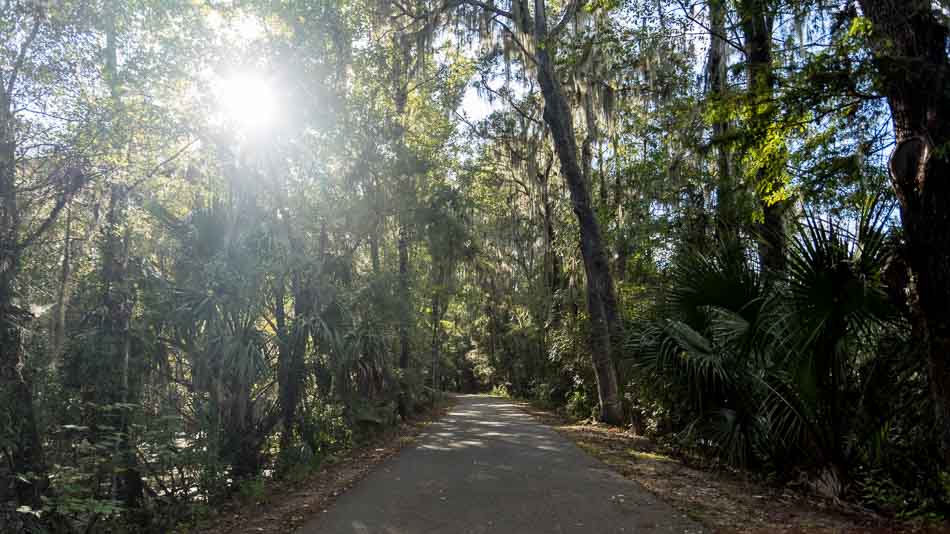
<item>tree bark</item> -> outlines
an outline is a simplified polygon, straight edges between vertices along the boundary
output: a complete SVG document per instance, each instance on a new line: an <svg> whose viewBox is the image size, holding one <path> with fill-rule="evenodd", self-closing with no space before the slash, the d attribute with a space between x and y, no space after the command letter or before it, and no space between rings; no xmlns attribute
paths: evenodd
<svg viewBox="0 0 950 534"><path fill-rule="evenodd" d="M133 290L129 278L129 242L128 201L131 187L123 183L112 183L102 242L101 255L102 306L104 315L100 326L101 344L105 355L121 371L117 387L101 392L99 400L110 404L121 403L114 425L121 437L116 445L120 471L115 478L115 490L118 497L127 507L134 508L140 506L144 487L138 468L138 460L131 437L131 424L128 405L138 403L140 372L131 370L131 325L133 302ZM114 6L107 2L105 21L105 56L104 77L108 84L117 124L124 119L121 83L119 79L117 55L117 32ZM116 151L127 150L130 140L119 138L112 144ZM103 377L103 383L111 382L110 378Z"/></svg>
<svg viewBox="0 0 950 534"><path fill-rule="evenodd" d="M64 234L63 254L60 272L60 277L56 300L52 313L51 330L51 344L50 353L54 359L61 354L65 341L66 307L70 292L69 287L71 279L72 265L72 211L67 209Z"/></svg>
<svg viewBox="0 0 950 534"><path fill-rule="evenodd" d="M76 216L72 215L72 210L67 210L66 229L64 239L64 248L56 299L52 313L51 330L52 334L50 353L53 358L61 357L65 347L66 327L66 316L74 287L73 272L74 264L85 257L87 251L86 246L92 242L92 237L98 232L101 221L99 201L97 197L93 206L93 212L82 236L77 239L73 236Z"/></svg>
<svg viewBox="0 0 950 534"><path fill-rule="evenodd" d="M556 293L562 288L561 260L555 247L554 204L551 195L550 170L553 165L553 154L542 172L537 172L537 178L541 191L541 201L544 235L544 277L548 310L550 317L550 324L555 328L561 324L561 300ZM546 343L547 331L542 322L540 326L542 343Z"/></svg>
<svg viewBox="0 0 950 534"><path fill-rule="evenodd" d="M0 482L0 497L7 498L14 496L18 503L36 508L41 505L40 497L46 486L45 465L32 400L32 387L23 356L20 333L21 324L31 319L29 313L19 308L15 303L16 280L19 271L22 249L19 241L20 222L15 184L16 174L15 160L16 148L14 119L11 108L11 103L4 90L0 87L0 399L6 411L0 418L0 425L9 448L5 453L9 471L0 471L3 478Z"/></svg>
<svg viewBox="0 0 950 534"><path fill-rule="evenodd" d="M738 213L736 196L737 188L731 168L731 160L729 150L723 143L723 138L728 130L728 122L721 118L712 123L713 143L715 147L717 175L716 188L716 236L719 241L725 243L735 243L738 239L740 222ZM709 0L710 22L710 39L711 43L707 68L708 85L708 97L718 105L724 105L727 88L726 33L724 0Z"/></svg>
<svg viewBox="0 0 950 534"><path fill-rule="evenodd" d="M413 411L411 395L406 381L410 364L410 330L413 324L409 271L410 214L406 213L412 206L403 206L404 211L397 216L398 232L397 244L398 262L398 293L400 300L401 312L398 327L399 356L398 361L403 374L403 381L399 398L399 411L401 416L406 417ZM409 35L401 34L393 34L392 39L395 54L390 75L393 86L393 96L396 115L395 141L397 148L397 156L401 167L398 182L400 193L406 193L406 199L414 192L414 180L411 179L412 167L410 154L405 142L405 122L408 118L406 112L409 93L409 81L412 71L411 52L413 41Z"/></svg>
<svg viewBox="0 0 950 534"><path fill-rule="evenodd" d="M877 67L880 86L889 103L897 143L890 161L892 184L899 200L906 244L905 257L910 270L909 299L914 330L920 336L919 343L928 360L930 389L934 407L934 414L944 465L950 465L950 238L950 153L945 149L950 140L950 63L947 56L948 30L927 0L860 0L862 10L872 23L873 43L872 53Z"/></svg>
<svg viewBox="0 0 950 534"><path fill-rule="evenodd" d="M383 226L379 199L380 195L380 186L377 178L374 173L372 177L373 217L372 227L370 233L370 242L371 262L374 275L379 275L381 271L380 253L379 246L379 238L382 226Z"/></svg>
<svg viewBox="0 0 950 534"><path fill-rule="evenodd" d="M110 359L111 369L119 369L119 383L114 383L115 377L101 377L102 384L113 384L102 391L98 401L107 404L122 403L113 425L121 436L117 448L121 470L116 477L116 494L128 507L137 507L140 503L144 486L137 468L137 462L130 436L131 426L126 405L138 401L138 386L131 383L133 379L138 380L139 374L130 368L131 339L130 330L132 311L132 297L128 274L129 252L127 210L129 187L124 184L112 184L100 255L102 259L101 273L102 287L101 294L103 314L99 332L101 349L104 356Z"/></svg>
<svg viewBox="0 0 950 534"><path fill-rule="evenodd" d="M552 45L547 38L544 0L536 0L535 20L537 74L545 104L543 118L551 131L562 172L572 198L572 206L580 228L580 246L584 262L587 285L587 301L591 327L591 355L597 380L601 420L611 424L621 424L623 420L617 374L613 358L613 344L622 336L622 325L619 317L613 283L602 234L592 206L590 191L579 160L571 110L556 74L550 49Z"/></svg>
<svg viewBox="0 0 950 534"><path fill-rule="evenodd" d="M409 304L410 293L409 288L408 255L408 244L407 231L405 227L401 226L399 230L398 243L399 283L399 293L404 309L400 317L399 330L399 347L400 345L399 365L400 369L408 369L410 362L410 341L409 337L410 317L411 310Z"/></svg>
<svg viewBox="0 0 950 534"><path fill-rule="evenodd" d="M753 111L749 125L756 140L763 139L774 117L774 107L771 103L775 82L772 67L772 19L768 9L772 0L740 0L738 7L746 49L749 103ZM787 207L784 201L769 201L760 193L759 202L763 215L762 221L756 224L754 229L759 241L759 254L761 267L768 279L774 280L782 276L786 268L786 247L785 214ZM760 169L755 178L755 187L760 190L770 191L784 186L776 176L771 176L767 169Z"/></svg>
<svg viewBox="0 0 950 534"><path fill-rule="evenodd" d="M432 386L435 391L440 390L439 377L440 339L439 338L439 324L441 319L440 308L440 300L437 288L431 298L431 318L432 322L431 339L431 346Z"/></svg>
<svg viewBox="0 0 950 534"><path fill-rule="evenodd" d="M286 409L290 404L287 399L291 396L287 393L291 379L291 336L287 324L287 316L285 308L286 292L286 273L279 273L275 286L275 297L274 310L276 331L278 339L278 394L280 401L282 425L279 443L279 450L281 455L287 454L292 447L294 430L292 410Z"/></svg>
<svg viewBox="0 0 950 534"><path fill-rule="evenodd" d="M276 316L281 342L278 358L278 392L280 401L282 430L280 441L280 451L288 451L292 445L294 433L298 427L297 412L306 371L305 366L308 342L313 336L312 321L314 313L316 295L308 275L309 270L300 264L298 256L308 249L291 223L292 218L289 205L288 191L285 183L280 195L283 230L289 245L288 258L291 293L293 300L293 318L289 326L284 308L286 293L286 271L281 276L277 293ZM322 224L319 238L318 257L322 267L326 265L328 236L325 224Z"/></svg>
<svg viewBox="0 0 950 534"><path fill-rule="evenodd" d="M282 371L283 379L280 390L283 425L283 430L286 436L282 436L285 444L289 444L293 433L298 424L296 414L301 398L301 392L305 375L305 363L307 351L307 343L311 336L311 325L314 309L314 294L303 271L297 270L292 275L291 283L294 300L294 316L287 347L288 351L283 362ZM303 249L294 247L296 251Z"/></svg>

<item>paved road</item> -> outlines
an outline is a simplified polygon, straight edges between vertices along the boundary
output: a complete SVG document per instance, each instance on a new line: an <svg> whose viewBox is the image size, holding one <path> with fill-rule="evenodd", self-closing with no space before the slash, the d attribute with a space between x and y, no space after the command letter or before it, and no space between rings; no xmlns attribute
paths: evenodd
<svg viewBox="0 0 950 534"><path fill-rule="evenodd" d="M461 396L455 407L440 421L431 425L415 444L387 462L346 493L328 511L299 531L308 534L421 534L425 533L478 534L582 533L587 534L657 532L697 533L703 529L632 481L622 478L554 431L504 400L485 396Z"/></svg>

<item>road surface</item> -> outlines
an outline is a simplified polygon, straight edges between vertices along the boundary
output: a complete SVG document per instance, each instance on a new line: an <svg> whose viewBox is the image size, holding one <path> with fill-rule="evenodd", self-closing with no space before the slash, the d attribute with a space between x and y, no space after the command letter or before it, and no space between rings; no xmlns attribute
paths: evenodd
<svg viewBox="0 0 950 534"><path fill-rule="evenodd" d="M340 497L333 506L298 531L307 534L483 534L581 533L586 534L660 532L697 533L704 530L681 512L660 501L634 481L627 480L587 454L565 438L505 400L486 396L460 396L456 405L439 421L431 424L415 444L402 451Z"/></svg>

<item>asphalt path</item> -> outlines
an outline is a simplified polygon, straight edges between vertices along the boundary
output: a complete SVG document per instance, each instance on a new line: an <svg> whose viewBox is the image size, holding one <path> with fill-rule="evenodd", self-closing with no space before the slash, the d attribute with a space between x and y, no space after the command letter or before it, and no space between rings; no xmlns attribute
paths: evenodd
<svg viewBox="0 0 950 534"><path fill-rule="evenodd" d="M632 481L624 478L576 447L573 443L502 398L460 395L457 404L440 420L430 425L420 438L341 496L332 507L298 531L307 534L407 534L444 533L448 534L613 533L665 532L688 533L704 532L700 526Z"/></svg>

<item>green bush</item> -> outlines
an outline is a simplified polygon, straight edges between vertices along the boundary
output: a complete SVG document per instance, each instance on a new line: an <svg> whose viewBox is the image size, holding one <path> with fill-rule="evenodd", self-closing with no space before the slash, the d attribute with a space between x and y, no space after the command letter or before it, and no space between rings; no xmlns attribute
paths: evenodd
<svg viewBox="0 0 950 534"><path fill-rule="evenodd" d="M580 419L586 419L596 416L597 401L592 399L590 395L581 390L575 390L569 395L565 408L570 416Z"/></svg>
<svg viewBox="0 0 950 534"><path fill-rule="evenodd" d="M490 392L491 395L504 398L512 398L512 395L507 384L496 384Z"/></svg>
<svg viewBox="0 0 950 534"><path fill-rule="evenodd" d="M551 383L541 380L537 380L532 383L531 393L534 399L542 406L546 408L555 408L558 404L558 396L559 392L557 386Z"/></svg>

